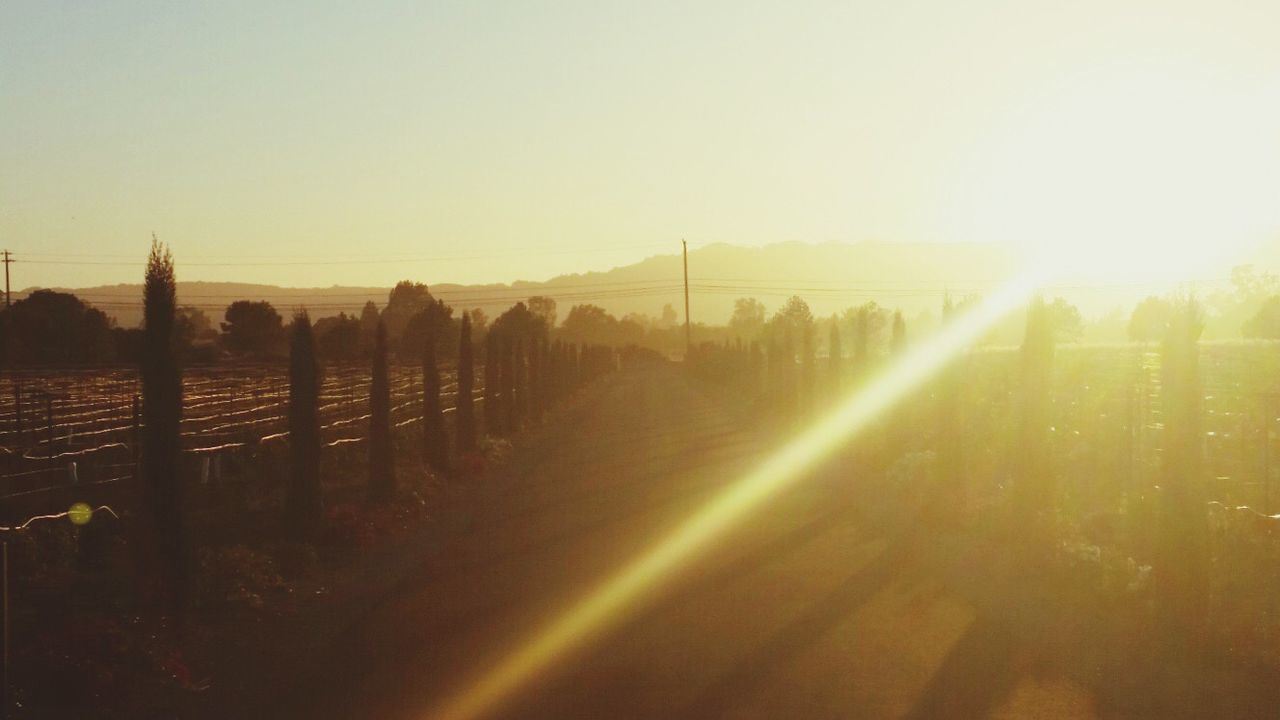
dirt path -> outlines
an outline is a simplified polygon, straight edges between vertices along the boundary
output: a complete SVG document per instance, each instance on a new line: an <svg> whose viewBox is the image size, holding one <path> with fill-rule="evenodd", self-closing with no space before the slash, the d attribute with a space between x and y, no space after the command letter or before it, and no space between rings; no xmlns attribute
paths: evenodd
<svg viewBox="0 0 1280 720"><path fill-rule="evenodd" d="M819 470L754 516L595 640L549 668L500 708L501 717L1088 717L1096 714L1091 693L1056 670L1052 657L1013 637L998 613L982 612L947 589L908 539L859 520L858 474L845 466ZM298 687L279 693L279 706L245 714L266 717L427 717L437 704L609 574L758 461L767 450L759 435L672 369L623 375L570 406L520 444L508 470L488 480L477 509L403 584L339 642Z"/></svg>

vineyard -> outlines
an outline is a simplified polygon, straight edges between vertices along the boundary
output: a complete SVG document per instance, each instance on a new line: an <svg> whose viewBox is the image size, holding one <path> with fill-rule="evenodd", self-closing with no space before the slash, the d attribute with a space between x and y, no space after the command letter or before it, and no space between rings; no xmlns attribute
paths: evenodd
<svg viewBox="0 0 1280 720"><path fill-rule="evenodd" d="M58 504L44 502L42 497L72 488L113 485L133 477L138 460L141 394L139 375L134 369L84 370L6 372L0 386L0 488L0 497L11 505L23 497L22 508ZM193 476L203 483L218 483L244 470L246 461L264 448L287 442L288 376L285 366L241 365L189 369L183 380L182 447ZM321 436L328 447L364 442L368 432L370 372L366 366L335 366L327 369L320 394ZM400 429L421 421L421 370L413 366L391 367L392 422ZM447 414L452 412L457 389L456 372L451 369L442 378L441 397ZM476 388L477 401L482 400L483 388Z"/></svg>

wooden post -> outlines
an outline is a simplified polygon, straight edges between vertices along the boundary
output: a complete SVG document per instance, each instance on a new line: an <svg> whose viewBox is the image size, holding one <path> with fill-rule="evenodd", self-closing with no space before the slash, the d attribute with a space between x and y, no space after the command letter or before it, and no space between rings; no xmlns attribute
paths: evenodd
<svg viewBox="0 0 1280 720"><path fill-rule="evenodd" d="M52 456L53 452L54 436L53 411L53 398L51 394L46 396L46 414L47 442L49 445L49 451Z"/></svg>

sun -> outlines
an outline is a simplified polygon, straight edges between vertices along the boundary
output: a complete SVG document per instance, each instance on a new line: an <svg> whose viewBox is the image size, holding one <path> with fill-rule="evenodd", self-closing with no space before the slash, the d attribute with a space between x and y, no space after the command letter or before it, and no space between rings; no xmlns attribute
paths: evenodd
<svg viewBox="0 0 1280 720"><path fill-rule="evenodd" d="M1280 229L1280 138L1268 120L1280 117L1280 85L1242 88L1195 68L1173 68L1156 63L1098 66L1078 72L1027 97L992 128L989 138L975 145L955 229L967 237L1008 242L1055 268L1055 274L1075 281L1185 284L1219 275L1248 256L1251 249Z"/></svg>

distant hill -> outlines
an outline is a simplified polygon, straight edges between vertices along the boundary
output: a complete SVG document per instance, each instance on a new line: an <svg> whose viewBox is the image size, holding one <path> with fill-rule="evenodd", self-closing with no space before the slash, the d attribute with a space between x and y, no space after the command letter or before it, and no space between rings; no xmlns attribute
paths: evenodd
<svg viewBox="0 0 1280 720"><path fill-rule="evenodd" d="M692 316L696 322L722 324L729 318L736 297L756 297L772 310L793 294L804 297L818 316L869 300L913 314L937 308L944 289L960 295L996 284L1013 272L1017 261L1008 249L994 244L927 244L907 243L811 244L788 242L759 247L713 244L689 251ZM679 254L654 256L633 264L604 271L558 276L546 281L483 285L431 284L432 293L458 308L482 307L492 317L515 302L540 293L557 299L561 319L573 304L596 303L619 317L632 312L658 316L668 302L683 316L682 263ZM237 299L268 300L283 312L306 307L314 317L357 312L367 300L383 306L390 288L339 286L323 288L296 288L226 282L179 282L177 290L180 304L201 306L216 322L227 304ZM132 284L79 288L55 288L74 293L115 317L121 326L136 326L141 320L141 285Z"/></svg>

